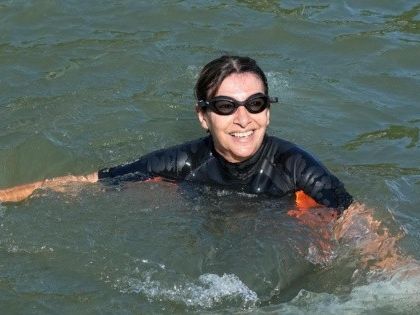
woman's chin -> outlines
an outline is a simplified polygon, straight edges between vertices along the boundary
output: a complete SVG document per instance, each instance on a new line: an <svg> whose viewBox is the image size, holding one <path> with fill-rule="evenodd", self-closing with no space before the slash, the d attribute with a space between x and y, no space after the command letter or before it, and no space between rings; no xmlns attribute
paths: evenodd
<svg viewBox="0 0 420 315"><path fill-rule="evenodd" d="M230 157L231 157L228 161L236 163L244 161L250 158L256 153L257 149L255 146L245 146L247 147L242 147L231 151L230 153Z"/></svg>
<svg viewBox="0 0 420 315"><path fill-rule="evenodd" d="M253 136L241 138L231 137L235 139L233 139L231 148L232 156L236 156L238 160L242 161L248 159L254 155L258 150L258 149L261 145L262 141L262 138L258 137L255 133Z"/></svg>
<svg viewBox="0 0 420 315"><path fill-rule="evenodd" d="M255 132L248 136L242 136L242 137L231 135L224 139L222 143L226 144L221 147L225 149L218 150L225 159L230 162L235 163L241 162L250 158L256 153L261 145L263 137L256 132ZM217 143L216 148L217 150Z"/></svg>

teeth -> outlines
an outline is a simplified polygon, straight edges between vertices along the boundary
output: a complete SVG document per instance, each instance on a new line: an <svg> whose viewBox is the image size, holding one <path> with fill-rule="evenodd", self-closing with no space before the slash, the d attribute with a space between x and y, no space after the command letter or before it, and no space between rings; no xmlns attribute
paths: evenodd
<svg viewBox="0 0 420 315"><path fill-rule="evenodd" d="M237 137L246 137L251 135L251 133L252 135L254 131L250 130L252 131L242 132L237 132L231 133L232 136Z"/></svg>

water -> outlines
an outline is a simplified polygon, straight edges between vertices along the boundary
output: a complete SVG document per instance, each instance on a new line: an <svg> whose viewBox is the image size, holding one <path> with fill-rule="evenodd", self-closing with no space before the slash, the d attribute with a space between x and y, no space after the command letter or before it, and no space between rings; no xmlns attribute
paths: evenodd
<svg viewBox="0 0 420 315"><path fill-rule="evenodd" d="M0 188L69 173L82 174L130 160L156 149L204 135L195 119L192 87L202 65L225 52L253 56L268 74L271 93L282 101L272 108L270 134L294 141L315 154L346 183L347 188L361 204L356 216L346 219L349 223L339 243L334 240L332 224L311 226L286 214L292 206L288 201L257 198L225 191L209 191L163 183L136 183L119 187L95 185L68 187L65 193L43 190L21 203L0 206L0 308L2 314L141 314L145 313L328 314L415 314L419 306L420 193L419 142L420 4L415 0L397 1L100 1L0 0ZM383 260L376 250L368 251L372 242L389 248L388 255L400 259L394 268L372 268Z"/></svg>

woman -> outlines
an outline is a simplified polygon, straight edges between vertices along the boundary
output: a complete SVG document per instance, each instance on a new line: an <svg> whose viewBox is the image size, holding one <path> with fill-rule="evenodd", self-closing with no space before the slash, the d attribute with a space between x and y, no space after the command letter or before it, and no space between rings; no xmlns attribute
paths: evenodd
<svg viewBox="0 0 420 315"><path fill-rule="evenodd" d="M109 180L145 180L157 177L173 180L183 180L205 184L221 186L249 193L274 195L280 197L302 191L321 205L335 209L339 214L351 204L352 198L347 192L341 182L318 161L305 151L290 142L266 135L266 129L269 124L270 112L270 104L277 102L276 98L269 98L266 76L253 59L247 57L223 56L208 63L202 70L195 87L195 93L197 101L196 110L199 121L202 127L209 132L209 136L170 148L152 152L131 163L107 169L85 176L66 176L16 187L10 189L0 190L0 201L18 201L27 197L36 189L43 187L56 188L71 182L93 182Z"/></svg>

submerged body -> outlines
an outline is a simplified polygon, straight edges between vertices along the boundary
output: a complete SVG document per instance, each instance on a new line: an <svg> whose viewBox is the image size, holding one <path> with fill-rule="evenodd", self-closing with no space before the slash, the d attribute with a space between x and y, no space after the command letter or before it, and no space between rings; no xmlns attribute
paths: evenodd
<svg viewBox="0 0 420 315"><path fill-rule="evenodd" d="M212 136L203 138L180 145L150 153L131 163L122 165L99 171L98 176L100 180L114 179L118 181L123 180L145 180L156 177L163 177L167 179L188 181L211 185L219 186L254 194L265 194L282 197L302 190L319 204L336 209L340 212L348 207L352 201L352 197L345 189L342 183L317 160L308 153L292 143L275 137L265 136L259 149L250 159L237 163L232 163L223 158L214 148Z"/></svg>

